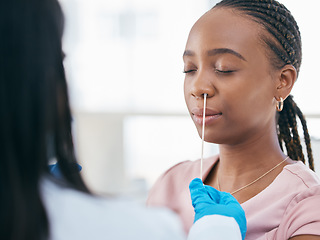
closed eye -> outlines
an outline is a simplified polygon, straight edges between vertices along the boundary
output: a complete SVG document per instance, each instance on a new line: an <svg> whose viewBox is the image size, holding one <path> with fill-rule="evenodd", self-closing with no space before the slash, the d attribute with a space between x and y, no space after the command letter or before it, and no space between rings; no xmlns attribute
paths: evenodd
<svg viewBox="0 0 320 240"><path fill-rule="evenodd" d="M223 70L215 69L215 72L218 73L226 74L235 72L235 70Z"/></svg>
<svg viewBox="0 0 320 240"><path fill-rule="evenodd" d="M186 74L189 73L197 71L194 69L190 69L192 70L185 70L182 72Z"/></svg>

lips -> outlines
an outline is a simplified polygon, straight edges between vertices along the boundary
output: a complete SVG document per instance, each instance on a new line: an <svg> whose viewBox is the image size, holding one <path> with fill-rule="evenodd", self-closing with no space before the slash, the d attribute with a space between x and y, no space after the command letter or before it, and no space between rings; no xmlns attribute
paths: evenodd
<svg viewBox="0 0 320 240"><path fill-rule="evenodd" d="M206 108L205 115L205 123L206 125L212 123L216 120L222 117L222 113L216 110L212 109ZM203 121L203 108L193 108L191 112L192 117L195 123L198 124L202 125Z"/></svg>

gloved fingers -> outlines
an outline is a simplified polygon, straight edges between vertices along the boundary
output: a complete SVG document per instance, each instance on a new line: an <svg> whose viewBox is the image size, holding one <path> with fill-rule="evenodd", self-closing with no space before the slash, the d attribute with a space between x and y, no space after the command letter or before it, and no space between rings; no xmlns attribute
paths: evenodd
<svg viewBox="0 0 320 240"><path fill-rule="evenodd" d="M207 185L205 185L205 187L212 200L216 201L217 203L226 205L233 204L239 204L238 202L230 193L226 192L219 191L212 187Z"/></svg>
<svg viewBox="0 0 320 240"><path fill-rule="evenodd" d="M192 180L189 185L189 188L192 200L197 197L205 195L207 195L206 190L205 191L204 185L201 179L197 178L196 178Z"/></svg>
<svg viewBox="0 0 320 240"><path fill-rule="evenodd" d="M219 191L212 187L207 185L204 185L201 179L197 178L195 178L190 182L189 186L192 202L194 204L202 203L215 204L213 203L220 204L228 205L231 204L235 204L240 206L238 202L230 193L224 192Z"/></svg>
<svg viewBox="0 0 320 240"><path fill-rule="evenodd" d="M240 205L239 203L230 193L224 192L221 193L221 197L220 201L227 205L234 204L241 206Z"/></svg>
<svg viewBox="0 0 320 240"><path fill-rule="evenodd" d="M189 187L192 203L192 204L195 208L195 205L203 202L207 200L205 199L208 199L208 195L204 187L204 185L200 178L195 178L190 182Z"/></svg>
<svg viewBox="0 0 320 240"><path fill-rule="evenodd" d="M197 178L195 178L190 182L189 186L191 197L193 203L204 202L208 202L208 203L213 201L214 203L218 203L222 200L220 200L222 192L221 192L210 186L206 185L204 185L201 179Z"/></svg>
<svg viewBox="0 0 320 240"><path fill-rule="evenodd" d="M213 188L209 186L204 185L202 181L198 178L194 178L191 182L189 186L192 203L193 206L198 208L198 207L202 206L211 205L211 206L215 204L219 201L219 191L218 191ZM210 194L207 189L211 190L209 189L212 188Z"/></svg>
<svg viewBox="0 0 320 240"><path fill-rule="evenodd" d="M201 179L199 178L195 178L190 182L189 187L190 190L196 189L200 189L203 188L204 185Z"/></svg>
<svg viewBox="0 0 320 240"><path fill-rule="evenodd" d="M221 201L221 193L223 193L210 186L206 185L205 184L205 188L208 194L208 195L211 199L213 201L217 203L220 203Z"/></svg>

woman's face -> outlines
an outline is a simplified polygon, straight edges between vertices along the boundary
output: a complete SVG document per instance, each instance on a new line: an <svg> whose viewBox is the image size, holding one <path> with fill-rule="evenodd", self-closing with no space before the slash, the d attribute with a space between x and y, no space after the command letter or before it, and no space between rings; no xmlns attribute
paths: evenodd
<svg viewBox="0 0 320 240"><path fill-rule="evenodd" d="M260 39L259 34L265 33L258 23L238 13L226 8L215 8L207 13L198 20L192 28L188 38L183 58L185 75L184 90L187 107L200 135L202 126L203 98L204 93L208 93L206 110L205 129L205 141L221 144L237 144L254 138L258 138L267 131L275 129L275 92L276 87L275 74L266 55L266 47Z"/></svg>

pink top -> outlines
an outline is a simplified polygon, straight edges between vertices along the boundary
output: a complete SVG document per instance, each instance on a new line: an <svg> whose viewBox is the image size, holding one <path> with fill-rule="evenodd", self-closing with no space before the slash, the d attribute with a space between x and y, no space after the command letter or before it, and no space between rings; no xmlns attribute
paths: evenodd
<svg viewBox="0 0 320 240"><path fill-rule="evenodd" d="M268 187L252 198L241 204L245 211L247 219L247 231L246 240L259 240L264 239L281 240L288 239L293 236L305 234L320 235L320 181L314 172L313 172L306 166L302 162L298 162L285 166L282 171ZM188 232L193 222L194 214L188 186L191 180L199 176L200 172L200 160L195 161L187 161L179 163L168 170L159 178L151 190L147 201L147 205L158 206L166 206L178 213L182 220L184 225L185 231ZM214 156L203 161L203 179L205 179L218 160L218 156Z"/></svg>

